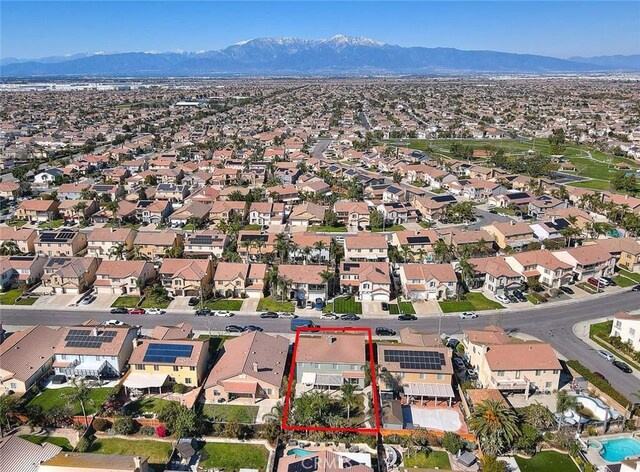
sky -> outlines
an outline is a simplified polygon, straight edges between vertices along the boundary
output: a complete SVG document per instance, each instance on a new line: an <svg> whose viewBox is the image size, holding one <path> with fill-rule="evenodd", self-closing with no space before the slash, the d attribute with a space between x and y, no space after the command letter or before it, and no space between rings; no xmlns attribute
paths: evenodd
<svg viewBox="0 0 640 472"><path fill-rule="evenodd" d="M435 2L419 1L282 1L202 1L198 2L152 1L9 1L3 0L0 4L0 57L36 58L85 52L176 51L194 51L220 49L240 41L261 37L289 36L310 39L327 38L337 34L367 37L378 41L405 46L442 47L538 54L560 57L640 53L640 1L503 1L497 2L481 1L465 2L452 0Z"/></svg>

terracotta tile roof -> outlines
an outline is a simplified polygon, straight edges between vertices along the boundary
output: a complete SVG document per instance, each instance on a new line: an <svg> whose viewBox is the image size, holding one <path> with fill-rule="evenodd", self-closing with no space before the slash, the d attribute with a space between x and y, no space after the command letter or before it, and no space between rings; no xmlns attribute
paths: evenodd
<svg viewBox="0 0 640 472"><path fill-rule="evenodd" d="M388 249L388 244L386 239L383 235L360 233L356 236L345 237L344 244L346 250L357 249Z"/></svg>
<svg viewBox="0 0 640 472"><path fill-rule="evenodd" d="M182 278L187 280L198 281L202 280L206 275L210 266L210 260L194 259L181 259L165 258L160 268L159 273L163 275L169 275L175 278Z"/></svg>
<svg viewBox="0 0 640 472"><path fill-rule="evenodd" d="M434 279L440 282L457 282L457 277L451 264L401 264L400 269L404 271L406 279L417 279L423 281L428 281Z"/></svg>
<svg viewBox="0 0 640 472"><path fill-rule="evenodd" d="M506 370L561 370L561 366L553 349L550 344L535 342L526 342L522 343L500 344L491 346L485 356L487 362L492 371Z"/></svg>
<svg viewBox="0 0 640 472"><path fill-rule="evenodd" d="M87 239L88 243L111 242L124 242L128 239L133 232L133 234L137 233L132 229L128 228L96 228L92 230Z"/></svg>
<svg viewBox="0 0 640 472"><path fill-rule="evenodd" d="M134 241L135 246L136 245L169 246L173 245L178 236L176 232L168 230L166 231L142 231L138 232Z"/></svg>
<svg viewBox="0 0 640 472"><path fill-rule="evenodd" d="M219 281L224 281L233 280L239 277L246 280L249 269L249 264L241 263L223 262L219 262L217 266L215 271L214 280Z"/></svg>
<svg viewBox="0 0 640 472"><path fill-rule="evenodd" d="M362 334L321 334L319 335L308 335L300 336L296 356L296 362L334 363L353 364L360 364L364 366L365 360L365 342L367 338Z"/></svg>
<svg viewBox="0 0 640 472"><path fill-rule="evenodd" d="M324 283L320 274L329 269L325 266L319 265L292 265L282 264L278 266L278 273L281 277L285 277L294 283L321 284Z"/></svg>
<svg viewBox="0 0 640 472"><path fill-rule="evenodd" d="M483 344L493 345L498 344L505 344L513 342L515 341L508 336L502 328L495 326L487 326L486 328L474 330L463 330L463 334L474 344L482 345Z"/></svg>
<svg viewBox="0 0 640 472"><path fill-rule="evenodd" d="M544 249L539 249L541 250L530 251L514 254L512 257L518 261L522 266L539 265L550 270L567 269L573 268L570 264L566 263L555 257L551 251Z"/></svg>
<svg viewBox="0 0 640 472"><path fill-rule="evenodd" d="M103 260L96 271L96 276L106 275L111 279L120 279L132 277L139 277L147 266L153 269L153 263L146 261L117 261Z"/></svg>
<svg viewBox="0 0 640 472"><path fill-rule="evenodd" d="M12 377L22 381L26 381L44 365L51 359L55 352L55 348L65 331L58 328L54 329L42 325L38 325L33 327L27 328L12 334L0 346L0 363L2 370L11 373Z"/></svg>

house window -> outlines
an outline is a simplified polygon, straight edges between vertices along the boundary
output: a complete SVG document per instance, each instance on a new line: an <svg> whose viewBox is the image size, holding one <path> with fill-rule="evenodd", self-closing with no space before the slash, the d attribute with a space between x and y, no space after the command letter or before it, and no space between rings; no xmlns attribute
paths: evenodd
<svg viewBox="0 0 640 472"><path fill-rule="evenodd" d="M424 379L426 378L426 374L424 373L420 373L419 376L420 379Z"/></svg>
<svg viewBox="0 0 640 472"><path fill-rule="evenodd" d="M13 390L17 389L17 383L13 382L11 383L10 384L10 388Z"/></svg>
<svg viewBox="0 0 640 472"><path fill-rule="evenodd" d="M437 380L443 380L444 378L444 374L437 374Z"/></svg>
<svg viewBox="0 0 640 472"><path fill-rule="evenodd" d="M135 369L138 370L144 370L144 365L140 364L136 364L138 365L135 365Z"/></svg>
<svg viewBox="0 0 640 472"><path fill-rule="evenodd" d="M535 373L536 376L540 376L541 375L541 371L540 370L536 370Z"/></svg>
<svg viewBox="0 0 640 472"><path fill-rule="evenodd" d="M195 371L196 369L196 367L194 366L190 366L190 371Z"/></svg>
<svg viewBox="0 0 640 472"><path fill-rule="evenodd" d="M185 384L191 384L192 382L190 377L186 377L188 378L185 378Z"/></svg>
<svg viewBox="0 0 640 472"><path fill-rule="evenodd" d="M154 371L159 371L160 369L159 370L159 365L154 365L153 367Z"/></svg>
<svg viewBox="0 0 640 472"><path fill-rule="evenodd" d="M505 373L505 371L501 371L503 370L499 371L498 370L497 375L499 377L504 377Z"/></svg>
<svg viewBox="0 0 640 472"><path fill-rule="evenodd" d="M177 366L173 366L173 371L175 372L179 371L179 367Z"/></svg>
<svg viewBox="0 0 640 472"><path fill-rule="evenodd" d="M552 386L552 382L549 381L545 383L545 387L546 389L550 389Z"/></svg>
<svg viewBox="0 0 640 472"><path fill-rule="evenodd" d="M182 285L181 280L177 279L174 280L176 286L178 286Z"/></svg>

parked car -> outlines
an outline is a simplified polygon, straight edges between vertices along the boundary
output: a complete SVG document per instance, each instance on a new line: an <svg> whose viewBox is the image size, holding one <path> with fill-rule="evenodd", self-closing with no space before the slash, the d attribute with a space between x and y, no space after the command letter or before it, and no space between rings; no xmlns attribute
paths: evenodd
<svg viewBox="0 0 640 472"><path fill-rule="evenodd" d="M92 303L96 298L95 296L91 295L88 296L82 299L80 303L83 305L87 305Z"/></svg>
<svg viewBox="0 0 640 472"><path fill-rule="evenodd" d="M507 297L511 303L519 303L519 299L514 295L512 294L508 294Z"/></svg>
<svg viewBox="0 0 640 472"><path fill-rule="evenodd" d="M390 328L381 327L377 327L375 330L375 334L378 336L394 336L397 334L396 331Z"/></svg>
<svg viewBox="0 0 640 472"><path fill-rule="evenodd" d="M599 372L593 372L594 376L597 377L607 383L609 383L609 382L603 374Z"/></svg>
<svg viewBox="0 0 640 472"><path fill-rule="evenodd" d="M389 311L389 304L386 302L382 302L381 305L382 310L385 311Z"/></svg>
<svg viewBox="0 0 640 472"><path fill-rule="evenodd" d="M244 331L257 331L262 332L263 330L264 329L260 327L255 325L244 325L242 329L244 333Z"/></svg>
<svg viewBox="0 0 640 472"><path fill-rule="evenodd" d="M195 311L195 316L210 316L212 312L211 311L210 309L205 307L206 308L201 308Z"/></svg>
<svg viewBox="0 0 640 472"><path fill-rule="evenodd" d="M496 300L504 304L509 304L510 302L509 298L507 296L500 294L499 294L495 296Z"/></svg>
<svg viewBox="0 0 640 472"><path fill-rule="evenodd" d="M294 319L298 317L298 316L291 312L286 312L279 314L279 317L282 318Z"/></svg>
<svg viewBox="0 0 640 472"><path fill-rule="evenodd" d="M461 342L454 338L452 337L446 340L446 346L452 349L456 349L459 343Z"/></svg>
<svg viewBox="0 0 640 472"><path fill-rule="evenodd" d="M613 360L612 364L622 371L626 373L631 373L633 372L629 365L623 362L618 360Z"/></svg>
<svg viewBox="0 0 640 472"><path fill-rule="evenodd" d="M560 290L566 294L573 295L575 292L569 287L565 286L561 286L560 289Z"/></svg>
<svg viewBox="0 0 640 472"><path fill-rule="evenodd" d="M110 311L111 314L128 314L129 312L130 311L126 308L122 307L115 307L117 308L112 308Z"/></svg>
<svg viewBox="0 0 640 472"><path fill-rule="evenodd" d="M631 290L631 291L636 292L640 292L640 283L639 285L635 285Z"/></svg>
<svg viewBox="0 0 640 472"><path fill-rule="evenodd" d="M161 315L166 313L166 311L161 309L155 308L149 308L146 313L150 315Z"/></svg>
<svg viewBox="0 0 640 472"><path fill-rule="evenodd" d="M478 314L474 312L464 312L460 314L459 313L459 318L464 319L470 319L477 318L478 316Z"/></svg>
<svg viewBox="0 0 640 472"><path fill-rule="evenodd" d="M344 321L357 321L361 318L360 317L353 313L347 313L349 314L344 314L340 316L340 319Z"/></svg>
<svg viewBox="0 0 640 472"><path fill-rule="evenodd" d="M107 320L100 323L100 324L104 326L122 326L126 323L121 322L123 321L115 320Z"/></svg>
<svg viewBox="0 0 640 472"><path fill-rule="evenodd" d="M323 313L320 317L320 319L336 320L339 319L339 316L331 312L327 312L329 313Z"/></svg>
<svg viewBox="0 0 640 472"><path fill-rule="evenodd" d="M524 294L519 290L515 290L511 293L513 293L513 297L514 296L521 302L526 302L527 300Z"/></svg>
<svg viewBox="0 0 640 472"><path fill-rule="evenodd" d="M604 350L598 350L596 351L599 356L611 362L612 361L615 359L613 355L608 351Z"/></svg>
<svg viewBox="0 0 640 472"><path fill-rule="evenodd" d="M145 314L145 309L141 308L135 308L129 310L129 314L133 315L140 314Z"/></svg>
<svg viewBox="0 0 640 472"><path fill-rule="evenodd" d="M600 279L597 279L593 277L591 277L587 279L587 281L588 283L598 288L603 288L607 285L606 284L601 282Z"/></svg>
<svg viewBox="0 0 640 472"><path fill-rule="evenodd" d="M221 317L230 317L235 315L231 312L227 310L217 310L219 311L214 311L212 314L212 316Z"/></svg>
<svg viewBox="0 0 640 472"><path fill-rule="evenodd" d="M410 314L403 314L398 316L398 320L403 321L411 321L419 319L417 317L417 316Z"/></svg>
<svg viewBox="0 0 640 472"><path fill-rule="evenodd" d="M617 285L615 281L612 278L608 277L600 277L599 280L600 283L606 286L615 286Z"/></svg>
<svg viewBox="0 0 640 472"><path fill-rule="evenodd" d="M464 363L460 358L457 357L453 359L454 366L455 366L457 370L463 371L466 367Z"/></svg>
<svg viewBox="0 0 640 472"><path fill-rule="evenodd" d="M199 304L200 300L198 297L191 297L190 299L189 297L188 304L190 306L195 306Z"/></svg>
<svg viewBox="0 0 640 472"><path fill-rule="evenodd" d="M278 313L269 311L259 314L260 318L277 318L279 317Z"/></svg>
<svg viewBox="0 0 640 472"><path fill-rule="evenodd" d="M244 331L243 327L236 325L229 325L225 327L225 331L229 333L240 333Z"/></svg>

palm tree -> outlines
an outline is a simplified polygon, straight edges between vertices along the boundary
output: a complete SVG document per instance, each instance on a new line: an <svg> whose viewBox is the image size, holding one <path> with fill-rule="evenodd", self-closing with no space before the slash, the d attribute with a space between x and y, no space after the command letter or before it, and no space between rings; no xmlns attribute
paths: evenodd
<svg viewBox="0 0 640 472"><path fill-rule="evenodd" d="M486 400L474 406L472 416L468 424L476 434L482 443L484 452L488 454L498 455L508 449L521 434L518 424L518 419L516 413L510 408L505 406L502 402L495 400Z"/></svg>
<svg viewBox="0 0 640 472"><path fill-rule="evenodd" d="M337 266L341 263L340 262L344 257L344 246L338 243L332 239L329 250L332 263L332 265Z"/></svg>
<svg viewBox="0 0 640 472"><path fill-rule="evenodd" d="M288 239L284 233L278 233L275 238L276 242L276 248L278 252L280 263L283 264L284 262L284 258L286 255L288 247Z"/></svg>
<svg viewBox="0 0 640 472"><path fill-rule="evenodd" d="M566 412L577 409L578 402L575 396L570 395L564 390L559 390L556 395L556 411L562 415ZM558 421L558 431L561 425L561 421Z"/></svg>
<svg viewBox="0 0 640 472"><path fill-rule="evenodd" d="M111 212L113 221L115 225L115 223L119 223L117 219L117 212L119 208L119 201L117 200L111 200L105 205L105 209Z"/></svg>
<svg viewBox="0 0 640 472"><path fill-rule="evenodd" d="M305 246L302 248L303 258L303 264L306 265L309 261L309 257L312 251L312 248L309 246Z"/></svg>
<svg viewBox="0 0 640 472"><path fill-rule="evenodd" d="M476 272L474 266L465 258L459 260L458 267L462 281L466 284L468 289L473 288L473 283L476 276Z"/></svg>
<svg viewBox="0 0 640 472"><path fill-rule="evenodd" d="M355 395L356 385L351 383L347 382L342 384L341 388L342 399L342 403L347 409L347 419L350 419L350 414L351 408L356 408L359 404L357 396Z"/></svg>
<svg viewBox="0 0 640 472"><path fill-rule="evenodd" d="M88 387L83 379L73 382L73 389L69 392L64 394L66 401L70 404L80 404L83 414L85 427L89 426L88 425L86 409L86 405L94 403L91 397L91 389Z"/></svg>
<svg viewBox="0 0 640 472"><path fill-rule="evenodd" d="M269 290L272 294L276 294L279 281L278 278L278 266L271 266L267 272L266 277L266 284Z"/></svg>
<svg viewBox="0 0 640 472"><path fill-rule="evenodd" d="M333 272L327 269L325 269L320 273L320 277L321 277L323 281L327 286L328 295L330 296L332 292L333 286L334 281L336 276L335 272Z"/></svg>
<svg viewBox="0 0 640 472"><path fill-rule="evenodd" d="M117 244L116 245L113 250L113 255L115 256L116 260L122 260L125 252L125 247L124 243L121 242Z"/></svg>
<svg viewBox="0 0 640 472"><path fill-rule="evenodd" d="M403 254L404 262L407 263L407 260L409 255L413 255L410 246L407 244L401 244L400 248Z"/></svg>
<svg viewBox="0 0 640 472"><path fill-rule="evenodd" d="M269 413L267 413L263 416L263 420L268 423L281 424L284 413L284 406L282 402L278 402L277 404L272 407Z"/></svg>
<svg viewBox="0 0 640 472"><path fill-rule="evenodd" d="M84 201L80 201L74 205L72 209L73 210L75 215L77 215L83 222L85 219L84 211L87 207L87 203Z"/></svg>
<svg viewBox="0 0 640 472"><path fill-rule="evenodd" d="M327 249L327 245L322 241L316 241L313 246L317 251L318 255L318 263L321 263L322 256L322 252Z"/></svg>
<svg viewBox="0 0 640 472"><path fill-rule="evenodd" d="M576 237L580 236L582 233L578 228L571 226L569 226L561 230L561 234L565 239L565 245L570 248L572 240Z"/></svg>
<svg viewBox="0 0 640 472"><path fill-rule="evenodd" d="M5 240L0 246L0 255L5 256L21 255L22 253L18 245L15 241L11 240Z"/></svg>
<svg viewBox="0 0 640 472"><path fill-rule="evenodd" d="M451 251L449 246L442 240L438 240L434 245L433 248L436 261L441 262L451 262Z"/></svg>

